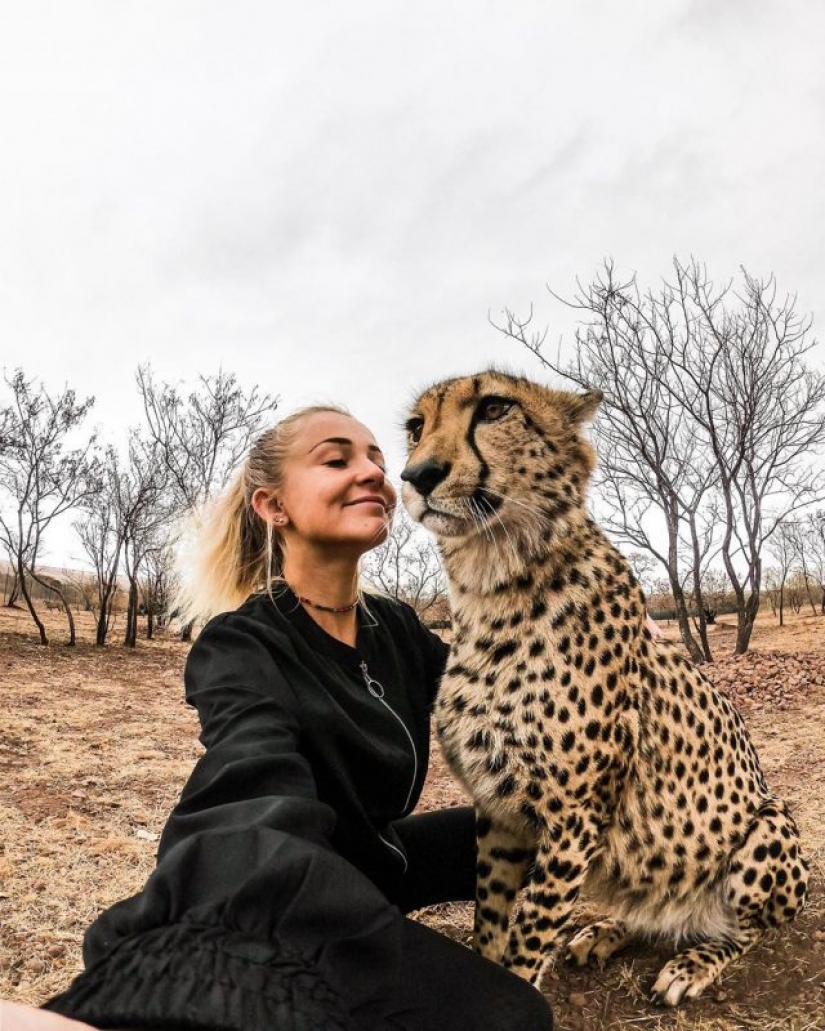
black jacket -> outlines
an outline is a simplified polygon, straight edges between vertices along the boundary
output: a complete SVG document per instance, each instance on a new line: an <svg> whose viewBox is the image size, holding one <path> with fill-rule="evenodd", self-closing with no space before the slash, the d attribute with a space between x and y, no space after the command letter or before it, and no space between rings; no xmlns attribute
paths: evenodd
<svg viewBox="0 0 825 1031"><path fill-rule="evenodd" d="M44 1008L105 1026L176 1026L255 1029L369 1026L380 1015L381 998L399 975L399 912L390 902L403 878L407 860L390 824L415 808L428 766L430 710L448 647L423 627L412 609L384 598L368 598L369 614L360 608L357 647L352 649L321 630L288 590L273 602L267 594L253 595L241 608L210 620L192 647L186 666L186 698L198 711L205 749L162 833L156 869L141 893L106 910L88 930L84 942L85 972Z"/></svg>

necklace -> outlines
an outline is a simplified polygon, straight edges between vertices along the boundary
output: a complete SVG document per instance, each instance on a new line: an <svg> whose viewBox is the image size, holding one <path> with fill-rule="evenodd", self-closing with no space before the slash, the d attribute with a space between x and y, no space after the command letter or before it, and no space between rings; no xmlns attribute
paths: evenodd
<svg viewBox="0 0 825 1031"><path fill-rule="evenodd" d="M316 603L305 597L301 596L294 592L299 601L303 604L324 612L333 613L342 613L352 611L358 605L358 599L347 605L338 607L328 606Z"/></svg>

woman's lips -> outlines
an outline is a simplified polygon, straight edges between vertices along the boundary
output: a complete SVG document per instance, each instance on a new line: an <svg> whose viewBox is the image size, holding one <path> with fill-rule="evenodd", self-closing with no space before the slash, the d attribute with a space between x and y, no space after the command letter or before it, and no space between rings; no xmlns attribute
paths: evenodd
<svg viewBox="0 0 825 1031"><path fill-rule="evenodd" d="M385 512L387 508L386 502L379 498L363 498L361 499L356 499L355 501L348 503L348 506L370 504L380 506Z"/></svg>

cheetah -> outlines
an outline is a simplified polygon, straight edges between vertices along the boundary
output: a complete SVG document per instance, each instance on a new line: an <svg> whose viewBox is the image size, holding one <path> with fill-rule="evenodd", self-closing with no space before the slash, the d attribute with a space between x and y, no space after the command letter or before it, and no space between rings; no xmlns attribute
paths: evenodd
<svg viewBox="0 0 825 1031"><path fill-rule="evenodd" d="M794 918L806 899L807 871L794 821L783 801L770 793L748 734L731 700L684 657L679 647L651 636L642 592L628 563L587 514L584 497L596 454L582 432L603 396L553 390L508 373L492 370L436 384L419 395L407 418L408 461L403 473L403 499L412 517L435 535L449 584L454 638L434 709L437 733L445 758L475 803L478 845L474 948L535 984L562 947L563 931L581 891L607 914L568 941L568 957L576 962L603 961L638 935L668 940L683 950L663 967L652 989L653 1001L672 1006L700 994L728 964L752 948L769 928Z"/></svg>

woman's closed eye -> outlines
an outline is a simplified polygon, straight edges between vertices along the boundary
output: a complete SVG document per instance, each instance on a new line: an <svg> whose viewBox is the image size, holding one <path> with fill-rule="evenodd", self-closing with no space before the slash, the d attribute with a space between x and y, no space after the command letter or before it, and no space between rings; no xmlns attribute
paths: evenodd
<svg viewBox="0 0 825 1031"><path fill-rule="evenodd" d="M346 468L348 464L347 459L342 458L326 460L323 464L326 466L334 468ZM372 463L381 471L382 475L386 475L386 467L378 462Z"/></svg>

